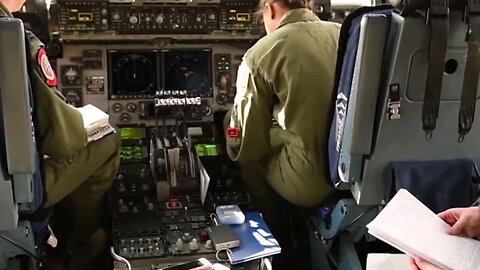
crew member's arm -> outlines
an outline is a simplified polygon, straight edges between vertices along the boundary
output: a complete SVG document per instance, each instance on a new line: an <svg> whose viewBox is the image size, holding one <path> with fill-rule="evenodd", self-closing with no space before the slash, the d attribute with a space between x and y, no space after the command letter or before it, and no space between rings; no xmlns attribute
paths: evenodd
<svg viewBox="0 0 480 270"><path fill-rule="evenodd" d="M239 68L237 79L237 91L226 132L227 150L228 154L232 160L241 163L260 161L270 151L270 130L272 127L272 118L273 92L263 77L260 70L252 70L244 60Z"/></svg>
<svg viewBox="0 0 480 270"><path fill-rule="evenodd" d="M43 152L51 158L69 158L85 146L87 141L82 116L74 107L66 103L64 96L57 90L57 78L49 63L44 46L33 34L29 33L30 48L33 72L32 85L32 90L36 101L35 106L38 118L37 126L38 134L42 142Z"/></svg>

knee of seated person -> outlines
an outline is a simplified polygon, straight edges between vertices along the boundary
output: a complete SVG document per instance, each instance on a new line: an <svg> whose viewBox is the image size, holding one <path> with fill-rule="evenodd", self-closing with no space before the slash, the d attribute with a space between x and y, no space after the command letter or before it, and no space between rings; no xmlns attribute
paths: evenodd
<svg viewBox="0 0 480 270"><path fill-rule="evenodd" d="M121 142L119 134L112 134L106 137L101 140L102 146L102 150L105 160L101 161L104 165L96 172L96 176L100 179L104 179L105 183L111 185L117 173L119 167L120 161L120 150Z"/></svg>
<svg viewBox="0 0 480 270"><path fill-rule="evenodd" d="M118 133L115 133L111 134L103 139L106 141L103 143L107 144L106 147L105 147L109 157L119 158L120 154L121 138Z"/></svg>

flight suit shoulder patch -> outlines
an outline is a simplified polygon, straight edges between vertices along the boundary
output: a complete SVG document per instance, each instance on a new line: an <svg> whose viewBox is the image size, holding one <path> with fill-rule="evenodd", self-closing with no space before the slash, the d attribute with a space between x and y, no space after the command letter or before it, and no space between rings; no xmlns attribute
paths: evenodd
<svg viewBox="0 0 480 270"><path fill-rule="evenodd" d="M37 56L37 62L44 77L45 81L46 84L51 87L56 87L57 85L57 78L54 71L53 70L47 56L46 50L44 48L40 48L38 51Z"/></svg>

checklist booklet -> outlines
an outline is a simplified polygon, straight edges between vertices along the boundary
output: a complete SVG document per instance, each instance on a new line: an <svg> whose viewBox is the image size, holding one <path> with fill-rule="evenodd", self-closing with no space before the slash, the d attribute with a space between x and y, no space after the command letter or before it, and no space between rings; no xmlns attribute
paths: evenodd
<svg viewBox="0 0 480 270"><path fill-rule="evenodd" d="M233 230L240 239L240 247L231 249L227 254L232 265L234 265L258 259L275 255L281 253L281 248L277 240L276 240L263 219L260 213L256 212L247 212L245 215L245 219L244 223L235 225L230 225Z"/></svg>
<svg viewBox="0 0 480 270"><path fill-rule="evenodd" d="M107 135L116 131L109 122L109 115L104 112L98 108L90 104L81 107L76 109L81 113L83 120L84 127L86 131L87 135L87 141L90 142L98 140Z"/></svg>
<svg viewBox="0 0 480 270"><path fill-rule="evenodd" d="M480 242L472 239L448 234L449 225L446 223L405 189L401 189L392 199L373 221L367 225L370 234L409 255L420 257L441 268L447 270L476 270L480 268Z"/></svg>

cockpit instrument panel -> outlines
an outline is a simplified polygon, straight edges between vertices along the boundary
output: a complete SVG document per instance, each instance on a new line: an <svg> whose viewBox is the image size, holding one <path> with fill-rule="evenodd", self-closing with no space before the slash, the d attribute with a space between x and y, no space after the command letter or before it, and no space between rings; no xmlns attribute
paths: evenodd
<svg viewBox="0 0 480 270"><path fill-rule="evenodd" d="M220 15L220 29L223 30L230 31L234 30L239 31L246 31L254 29L256 20L255 19L255 11L257 7L257 1L226 1L221 4Z"/></svg>
<svg viewBox="0 0 480 270"><path fill-rule="evenodd" d="M122 127L120 131L120 136L122 140L140 140L145 138L146 137L145 130L144 128L138 127Z"/></svg>
<svg viewBox="0 0 480 270"><path fill-rule="evenodd" d="M153 96L158 89L159 74L158 69L158 56L157 51L108 51L109 61L109 75L111 88L110 95L110 99L146 98L153 98Z"/></svg>
<svg viewBox="0 0 480 270"><path fill-rule="evenodd" d="M181 33L185 34L192 33L209 33L217 29L217 8L205 6L192 7L178 6L140 6L110 5L110 16L111 27L113 31L124 34L130 33L141 34L154 33L158 34L173 33Z"/></svg>
<svg viewBox="0 0 480 270"><path fill-rule="evenodd" d="M186 96L205 97L212 97L213 93L212 89L211 70L211 50L191 50L185 51L163 51L164 69L165 73L164 78L164 90L171 91L179 90L182 91L186 91Z"/></svg>
<svg viewBox="0 0 480 270"><path fill-rule="evenodd" d="M58 17L59 29L62 31L95 31L108 30L109 26L108 13L108 2L92 1L67 1L62 3L59 10Z"/></svg>

